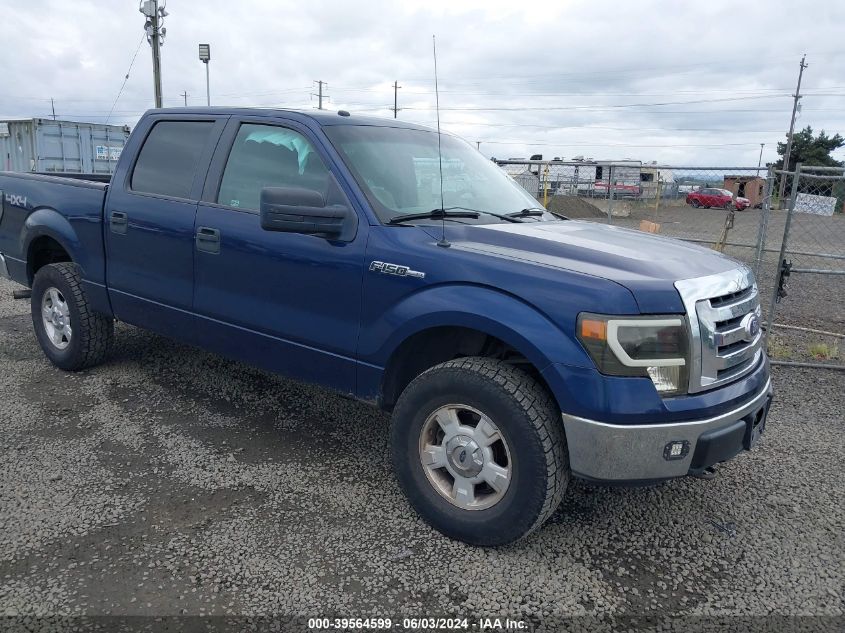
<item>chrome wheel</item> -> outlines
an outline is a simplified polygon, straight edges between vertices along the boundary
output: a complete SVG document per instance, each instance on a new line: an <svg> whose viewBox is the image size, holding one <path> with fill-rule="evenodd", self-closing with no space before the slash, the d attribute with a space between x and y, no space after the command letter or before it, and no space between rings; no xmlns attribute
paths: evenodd
<svg viewBox="0 0 845 633"><path fill-rule="evenodd" d="M501 432L487 416L472 407L458 404L440 407L428 417L422 427L419 444L419 455L426 476L437 492L455 506L468 510L482 510L493 506L503 498L510 484L512 463L509 449Z"/></svg>
<svg viewBox="0 0 845 633"><path fill-rule="evenodd" d="M60 291L54 287L49 287L42 296L41 309L42 320L46 334L52 345L61 350L67 348L72 338L72 330L68 304Z"/></svg>

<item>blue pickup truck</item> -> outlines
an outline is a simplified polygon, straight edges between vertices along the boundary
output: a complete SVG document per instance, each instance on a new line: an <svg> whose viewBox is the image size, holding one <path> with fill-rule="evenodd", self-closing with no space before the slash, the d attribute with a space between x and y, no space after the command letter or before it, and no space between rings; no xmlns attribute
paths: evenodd
<svg viewBox="0 0 845 633"><path fill-rule="evenodd" d="M760 309L755 278L747 266L711 250L649 234L563 218L548 212L490 161L460 139L416 125L338 113L212 108L151 110L138 122L109 182L50 175L1 173L0 273L31 288L31 311L36 338L50 362L72 372L106 361L116 319L375 404L392 413L391 439L394 471L411 504L426 521L450 537L481 545L507 544L536 530L556 509L572 476L600 482L646 483L700 473L752 447L762 432L772 395L768 361L761 344Z"/></svg>

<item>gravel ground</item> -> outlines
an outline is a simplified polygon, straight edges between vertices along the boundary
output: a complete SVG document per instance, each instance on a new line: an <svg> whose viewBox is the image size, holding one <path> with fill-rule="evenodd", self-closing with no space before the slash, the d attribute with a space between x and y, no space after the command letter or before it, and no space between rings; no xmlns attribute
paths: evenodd
<svg viewBox="0 0 845 633"><path fill-rule="evenodd" d="M845 605L845 426L845 375L833 371L775 369L776 398L761 447L723 466L713 482L688 478L649 488L604 488L573 482L559 511L541 531L516 545L487 551L447 540L417 518L401 495L389 469L387 416L362 404L268 374L123 325L117 327L117 345L106 365L72 375L49 366L33 339L27 301L11 301L12 283L0 283L0 616L178 615L418 616L509 617L553 629L567 616L593 617L565 622L614 622L606 618L643 617L725 617L728 624L769 622L776 629L794 615L809 629L842 630Z"/></svg>

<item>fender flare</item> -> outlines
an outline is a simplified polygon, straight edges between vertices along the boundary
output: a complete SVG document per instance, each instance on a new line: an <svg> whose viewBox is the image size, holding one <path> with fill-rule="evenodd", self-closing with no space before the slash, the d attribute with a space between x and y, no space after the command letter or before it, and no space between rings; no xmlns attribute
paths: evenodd
<svg viewBox="0 0 845 633"><path fill-rule="evenodd" d="M449 284L428 287L405 297L363 330L359 342L359 358L367 363L385 368L402 343L415 334L437 327L464 327L496 337L520 352L540 371L555 362L588 368L593 366L584 349L554 321L532 305L513 295L493 287L471 284Z"/></svg>
<svg viewBox="0 0 845 633"><path fill-rule="evenodd" d="M27 274L31 283L32 275L32 264L29 251L33 242L40 237L49 237L56 241L68 254L73 262L79 265L84 274L89 257L83 249L78 236L68 220L54 208L42 207L31 213L26 219L22 227L19 240L21 253L27 260Z"/></svg>

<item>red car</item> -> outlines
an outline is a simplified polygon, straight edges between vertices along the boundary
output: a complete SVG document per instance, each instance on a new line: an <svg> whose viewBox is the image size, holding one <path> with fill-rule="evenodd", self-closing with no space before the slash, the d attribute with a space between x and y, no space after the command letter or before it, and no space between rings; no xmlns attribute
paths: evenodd
<svg viewBox="0 0 845 633"><path fill-rule="evenodd" d="M688 193L686 197L686 203L696 208L729 208L733 200L733 194L729 190L713 188L705 188ZM750 206L750 202L747 198L741 197L737 197L735 203L736 209L740 211L746 209Z"/></svg>

